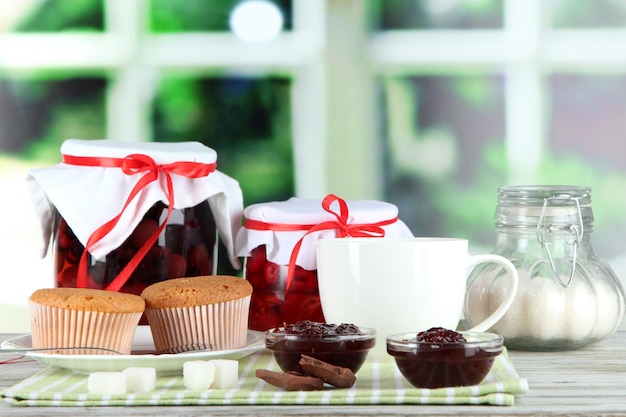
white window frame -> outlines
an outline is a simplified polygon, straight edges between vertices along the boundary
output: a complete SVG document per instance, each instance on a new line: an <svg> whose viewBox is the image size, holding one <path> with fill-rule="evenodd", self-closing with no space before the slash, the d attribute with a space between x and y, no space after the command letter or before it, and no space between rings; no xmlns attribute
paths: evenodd
<svg viewBox="0 0 626 417"><path fill-rule="evenodd" d="M508 174L508 184L537 183L539 165L547 149L546 94L545 76L556 71L566 71L570 73L623 74L626 68L626 54L618 52L615 46L626 42L626 30L614 28L604 30L590 29L545 29L548 18L547 2L540 0L504 0L504 28L495 30L473 30L469 31L435 30L391 31L377 34L370 45L371 56L377 74L388 77L446 73L452 75L468 73L503 74L505 82L505 131Z"/></svg>
<svg viewBox="0 0 626 417"><path fill-rule="evenodd" d="M510 183L533 183L546 146L545 96L544 75L551 71L623 73L626 66L626 54L620 54L613 45L626 41L626 30L544 30L546 3L539 0L504 0L504 28L495 30L418 30L386 31L369 35L366 29L366 3L361 0L294 0L293 32L284 32L274 41L261 45L245 44L229 33L150 34L146 30L147 0L104 0L106 27L102 34L61 33L57 34L4 34L0 36L0 66L5 74L26 74L30 71L45 68L100 71L110 79L111 85L107 92L107 137L133 141L145 141L151 138L149 109L159 78L171 70L197 71L200 75L224 70L249 75L280 73L292 78L292 115L296 192L297 196L318 198L331 191L349 198L382 198L384 194L376 97L376 77L414 76L428 74L499 73L505 78L505 133Z"/></svg>

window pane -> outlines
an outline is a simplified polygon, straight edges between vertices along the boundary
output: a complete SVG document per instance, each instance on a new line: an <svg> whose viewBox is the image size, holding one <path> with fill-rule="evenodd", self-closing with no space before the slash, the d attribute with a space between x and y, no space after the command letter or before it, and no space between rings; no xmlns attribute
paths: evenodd
<svg viewBox="0 0 626 417"><path fill-rule="evenodd" d="M493 244L493 216L495 208L497 189L505 180L503 81L501 77L475 76L421 77L388 82L386 87L388 138L388 156L386 199L398 205L403 219L417 236L454 236L470 238L474 243Z"/></svg>
<svg viewBox="0 0 626 417"><path fill-rule="evenodd" d="M150 0L150 30L155 33L209 31L229 31L229 21L230 13L236 5L240 4L242 0ZM290 30L292 26L292 0L272 0L282 13L284 21L284 30Z"/></svg>
<svg viewBox="0 0 626 417"><path fill-rule="evenodd" d="M62 142L67 138L96 139L105 138L105 98L106 80L99 78L73 78L53 80L0 80L0 152L13 154L21 158L41 162L44 166L60 161L59 149Z"/></svg>
<svg viewBox="0 0 626 417"><path fill-rule="evenodd" d="M614 169L626 170L626 159L623 152L626 148L623 138L623 132L626 132L626 75L578 75L558 74L550 77L550 86L552 99L551 132L551 148L556 156L570 156L575 155L584 157L588 162Z"/></svg>
<svg viewBox="0 0 626 417"><path fill-rule="evenodd" d="M25 301L34 289L53 286L53 265L54 257L50 250L45 258L40 258L43 241L39 222L35 214L33 202L26 183L27 174L32 169L50 166L60 162L60 145L66 138L79 138L92 139L105 137L105 115L104 94L107 82L101 78L71 78L65 75L56 79L47 78L35 79L0 79L0 188L6 194L0 209L0 251L6 276L18 276L26 278L12 283L10 291L0 294L0 314L4 317L11 315L11 320L4 319L1 325L6 330L22 332L28 330L28 307Z"/></svg>
<svg viewBox="0 0 626 417"><path fill-rule="evenodd" d="M239 181L243 192L246 205L258 202L287 199L294 194L294 177L290 119L289 80L282 78L265 78L261 79L245 78L171 78L164 79L158 90L154 111L155 141L178 141L193 140L200 141L218 152L218 169Z"/></svg>
<svg viewBox="0 0 626 417"><path fill-rule="evenodd" d="M550 131L550 148L553 158L546 162L546 172L559 181L581 185L591 186L595 219L595 232L594 243L599 253L607 257L622 256L623 238L626 222L623 215L626 211L626 200L619 195L626 187L626 144L622 135L626 130L626 75L584 75L556 74L548 80L551 98Z"/></svg>
<svg viewBox="0 0 626 417"><path fill-rule="evenodd" d="M372 0L375 19L374 29L378 30L399 29L452 29L501 28L503 24L503 0Z"/></svg>
<svg viewBox="0 0 626 417"><path fill-rule="evenodd" d="M44 0L40 2L14 1L15 20L11 25L19 32L47 32L70 31L103 31L104 25L103 0Z"/></svg>
<svg viewBox="0 0 626 417"><path fill-rule="evenodd" d="M626 3L622 0L550 0L552 26L556 28L594 28L623 27L626 23Z"/></svg>

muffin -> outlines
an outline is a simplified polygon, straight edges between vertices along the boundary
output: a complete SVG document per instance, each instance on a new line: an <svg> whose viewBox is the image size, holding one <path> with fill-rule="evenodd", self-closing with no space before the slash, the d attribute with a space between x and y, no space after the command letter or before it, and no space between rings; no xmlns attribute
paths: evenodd
<svg viewBox="0 0 626 417"><path fill-rule="evenodd" d="M90 349L57 349L59 348L95 347L109 349L130 355L136 328L145 308L145 301L137 295L94 289L72 288L46 288L37 290L29 297L30 318L33 348L56 348L53 353L64 354L112 354L104 350Z"/></svg>
<svg viewBox="0 0 626 417"><path fill-rule="evenodd" d="M141 294L146 303L146 314L157 352L162 353L176 353L185 351L206 349L215 350L235 349L245 346L247 338L247 324L252 286L245 280L239 277L223 275L204 276L170 279L149 286Z"/></svg>

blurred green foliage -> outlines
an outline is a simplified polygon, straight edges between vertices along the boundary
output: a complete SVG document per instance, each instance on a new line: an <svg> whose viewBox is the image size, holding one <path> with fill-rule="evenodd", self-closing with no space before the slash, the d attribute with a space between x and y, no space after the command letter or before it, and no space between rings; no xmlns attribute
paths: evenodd
<svg viewBox="0 0 626 417"><path fill-rule="evenodd" d="M218 168L238 180L244 194L246 204L287 199L294 195L294 184L291 135L289 80L271 77L259 79L230 77L226 78L169 77L163 79L154 102L154 140L164 142L191 140L200 141L218 152Z"/></svg>
<svg viewBox="0 0 626 417"><path fill-rule="evenodd" d="M418 145L432 143L434 139L450 141L455 144L457 158L453 168L446 172L436 171L430 175L426 166L412 173L404 167L391 164L387 166L387 198L399 205L401 216L417 236L454 236L467 238L474 244L489 248L495 244L494 216L497 204L498 188L505 185L524 185L510 183L504 124L504 81L497 77L458 75L453 76L426 76L399 80L404 86L403 91L413 91L414 97L388 90L386 100L400 100L392 109L403 109L410 114L416 126L407 126L399 131ZM584 106L575 106L575 111L561 107L551 110L550 122L578 126L594 126L596 137L586 137L567 129L573 137L559 146L548 141L531 184L555 185L579 185L592 187L592 202L596 216L594 222L600 253L617 256L621 253L623 231L626 227L623 217L626 207L626 199L618 191L626 188L623 166L622 150L619 129L603 128L615 120L610 116L616 107L614 92L609 95L608 86L621 91L621 77L607 79L597 77L586 81L585 88L578 89L582 81L577 78L570 83L560 83L561 90L552 91L552 97L571 104L579 96ZM594 147L595 155L585 152L587 139L602 143L603 147ZM398 116L388 112L386 116L395 127L395 136L398 131L394 122ZM564 98L556 93L566 88L568 95ZM589 93L595 89L602 91L596 96ZM411 143L402 143L410 151ZM601 105L609 107L609 111L603 111ZM563 132L556 135L563 140Z"/></svg>
<svg viewBox="0 0 626 417"><path fill-rule="evenodd" d="M556 28L593 28L622 27L626 24L626 3L622 0L550 0L551 6L551 25Z"/></svg>
<svg viewBox="0 0 626 417"><path fill-rule="evenodd" d="M445 217L442 233L447 236L455 236L468 239L472 242L490 246L495 242L494 217L497 200L497 188L506 184L507 168L505 149L502 142L497 142L486 146L483 151L480 160L481 169L477 170L476 176L469 181L461 183L447 179L440 179L435 185L437 191L433 193L430 203L440 215Z"/></svg>
<svg viewBox="0 0 626 417"><path fill-rule="evenodd" d="M229 30L228 22L230 13L241 0L149 0L150 16L149 27L152 32L163 33L205 31L225 31ZM285 30L290 30L292 23L292 0L273 0L271 1L280 8L285 20Z"/></svg>
<svg viewBox="0 0 626 417"><path fill-rule="evenodd" d="M501 28L503 21L503 0L473 0L451 1L430 1L424 0L420 1L402 0L367 0L371 9L371 25L374 30L428 29L478 29Z"/></svg>
<svg viewBox="0 0 626 417"><path fill-rule="evenodd" d="M29 161L38 161L43 165L49 165L60 162L60 146L64 140L69 138L88 139L99 139L105 137L105 93L107 82L104 78L82 78L40 79L13 79L0 82L0 151L16 154Z"/></svg>
<svg viewBox="0 0 626 417"><path fill-rule="evenodd" d="M494 216L497 205L498 188L505 185L514 185L507 183L506 151L502 142L487 146L484 150L484 157L481 161L483 167L469 185L462 185L457 181L443 179L431 186L437 187L437 191L433 193L429 201L435 211L446 218L444 232L449 236L464 237L491 248L495 242ZM613 255L621 252L621 236L618 229L623 227L623 214L626 209L626 200L619 195L619 190L626 189L626 178L622 172L615 170L603 170L581 157L574 156L566 157L556 157L547 154L541 161L536 184L549 185L578 185L591 187L592 204L595 216L594 229L602 232L601 244L597 245L603 253Z"/></svg>
<svg viewBox="0 0 626 417"><path fill-rule="evenodd" d="M147 0L148 14L146 25L149 30L156 33L166 33L204 31L227 31L230 12L242 0ZM103 0L42 0L40 4L27 16L19 23L15 30L19 32L97 31L103 31L105 26L104 5ZM282 12L285 19L285 29L290 31L292 22L292 5L291 0L272 0Z"/></svg>
<svg viewBox="0 0 626 417"><path fill-rule="evenodd" d="M104 28L104 17L103 0L43 0L24 20L20 22L16 28L16 32L48 32L71 31L102 31Z"/></svg>

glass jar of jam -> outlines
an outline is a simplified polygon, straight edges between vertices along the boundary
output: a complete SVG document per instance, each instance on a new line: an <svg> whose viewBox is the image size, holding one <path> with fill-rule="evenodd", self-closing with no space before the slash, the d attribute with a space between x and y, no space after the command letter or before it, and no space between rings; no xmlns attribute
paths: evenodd
<svg viewBox="0 0 626 417"><path fill-rule="evenodd" d="M519 286L515 300L503 318L493 326L493 331L504 336L506 345L513 349L542 351L576 349L609 337L615 332L623 318L625 307L624 289L608 264L596 255L592 243L593 219L590 188L577 186L511 186L498 189L498 204L495 215L497 240L494 253L507 257L516 267L519 274ZM476 268L469 274L465 316L469 324L480 322L494 308L505 293L506 272L490 264Z"/></svg>
<svg viewBox="0 0 626 417"><path fill-rule="evenodd" d="M40 218L44 234L45 253L50 242L54 238L56 284L61 287L95 288L139 294L146 286L166 279L214 274L217 270L217 239L221 239L233 267L240 268L240 262L234 251L234 237L243 216L243 199L239 184L216 169L216 151L196 142L162 143L134 143L109 140L68 140L63 143L61 150L63 162L55 166L31 171L28 180L36 210Z"/></svg>
<svg viewBox="0 0 626 417"><path fill-rule="evenodd" d="M236 241L237 254L245 258L244 275L253 287L249 316L249 329L263 331L304 320L325 322L318 289L315 245L318 239L340 237L413 237L412 233L398 217L398 210L395 205L381 201L363 200L347 202L331 193L322 200L294 198L284 201L255 204L245 208L243 227L239 230Z"/></svg>
<svg viewBox="0 0 626 417"><path fill-rule="evenodd" d="M120 291L139 295L150 284L172 278L197 276L215 274L217 265L216 252L217 227L208 203L205 201L193 207L174 210L166 226L122 286ZM161 201L151 207L128 238L121 245L100 259L95 259L87 252L88 288L106 289L131 261L133 257L151 235L156 232L167 212L167 207ZM75 235L65 219L59 216L56 238L55 255L56 285L60 287L76 287L79 264L85 248Z"/></svg>

